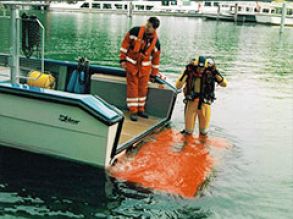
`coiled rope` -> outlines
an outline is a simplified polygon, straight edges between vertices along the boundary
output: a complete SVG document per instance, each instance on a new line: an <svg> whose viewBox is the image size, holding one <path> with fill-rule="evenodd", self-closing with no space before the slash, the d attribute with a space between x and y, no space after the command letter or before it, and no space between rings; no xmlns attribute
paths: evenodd
<svg viewBox="0 0 293 219"><path fill-rule="evenodd" d="M27 16L24 12L21 17L22 17L22 51L24 55L28 58L32 56L34 52L37 52L38 57L40 54L41 34L41 30L39 25L37 21L39 19L35 16Z"/></svg>

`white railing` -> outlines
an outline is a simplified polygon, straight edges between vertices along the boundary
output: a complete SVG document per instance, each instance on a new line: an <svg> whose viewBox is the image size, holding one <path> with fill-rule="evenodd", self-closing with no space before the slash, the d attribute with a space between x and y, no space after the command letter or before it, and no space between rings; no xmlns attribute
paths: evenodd
<svg viewBox="0 0 293 219"><path fill-rule="evenodd" d="M11 75L10 73L11 82L13 83L17 83L19 78L24 78L21 76L19 76L20 68L20 64L19 66L20 60L19 61L20 47L20 23L19 10L19 6L29 5L30 6L44 6L49 4L44 1L32 1L28 2L16 1L1 1L1 4L9 6L11 11L10 20L11 43L10 52L11 56L10 67ZM38 19L37 21L39 25L42 30L42 38L41 65L41 72L44 72L44 55L45 33L45 29L44 27Z"/></svg>

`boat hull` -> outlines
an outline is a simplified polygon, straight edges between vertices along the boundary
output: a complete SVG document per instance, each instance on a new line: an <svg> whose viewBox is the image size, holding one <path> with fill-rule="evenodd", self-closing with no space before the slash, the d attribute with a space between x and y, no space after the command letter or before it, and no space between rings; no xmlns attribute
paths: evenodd
<svg viewBox="0 0 293 219"><path fill-rule="evenodd" d="M27 151L65 158L96 166L107 166L110 162L116 136L119 136L119 126L123 121L123 116L119 115L113 124L107 124L99 119L88 109L81 107L80 103L74 102L74 94L66 95L62 97L63 92L59 92L58 98L51 93L44 96L40 93L31 92L29 87L27 90L8 88L0 85L0 100L1 104L0 111L0 145L16 148ZM95 101L95 97L89 97L91 101Z"/></svg>
<svg viewBox="0 0 293 219"><path fill-rule="evenodd" d="M281 18L282 20L281 16L277 16L261 15L256 15L256 22L265 24L276 25L280 25L281 23ZM285 20L285 25L288 26L293 26L293 17L286 17Z"/></svg>

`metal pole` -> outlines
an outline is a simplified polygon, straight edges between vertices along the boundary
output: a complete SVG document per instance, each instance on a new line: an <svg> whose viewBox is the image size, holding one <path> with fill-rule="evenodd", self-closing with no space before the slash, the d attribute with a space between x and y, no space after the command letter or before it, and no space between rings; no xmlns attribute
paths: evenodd
<svg viewBox="0 0 293 219"><path fill-rule="evenodd" d="M133 20L130 16L128 20L127 18L127 31L131 28L133 23Z"/></svg>
<svg viewBox="0 0 293 219"><path fill-rule="evenodd" d="M41 60L41 72L44 73L44 56L45 50L44 52L45 47L44 49L45 45L45 29L41 22L37 19L37 21L42 30L42 45Z"/></svg>
<svg viewBox="0 0 293 219"><path fill-rule="evenodd" d="M92 9L93 0L90 0L89 3L89 9Z"/></svg>
<svg viewBox="0 0 293 219"><path fill-rule="evenodd" d="M21 44L20 39L21 41L20 34L20 22L21 22L19 14L19 7L21 6L15 6L17 7L16 14L16 44L17 42L16 47L16 60L17 58L16 63L17 63L16 68L16 76L19 76L20 74L20 46ZM18 83L18 78L17 81Z"/></svg>
<svg viewBox="0 0 293 219"><path fill-rule="evenodd" d="M286 14L287 10L286 9L286 3L284 2L282 6L282 14L280 26L280 33L283 33L285 24Z"/></svg>
<svg viewBox="0 0 293 219"><path fill-rule="evenodd" d="M238 3L236 3L235 6L234 18L234 22L237 22L238 12Z"/></svg>
<svg viewBox="0 0 293 219"><path fill-rule="evenodd" d="M16 5L11 5L11 33L10 40L11 46L10 44L11 55L10 59L11 79L11 83L17 83L17 78L19 71L19 55L18 57L19 45L18 39L17 37L19 33L19 30L16 28L18 27L17 20L19 17L19 13L18 9Z"/></svg>
<svg viewBox="0 0 293 219"><path fill-rule="evenodd" d="M219 21L220 12L221 8L220 3L219 4L217 7L217 21Z"/></svg>
<svg viewBox="0 0 293 219"><path fill-rule="evenodd" d="M127 15L128 17L132 17L133 9L133 7L132 0L130 0L128 4L128 8Z"/></svg>
<svg viewBox="0 0 293 219"><path fill-rule="evenodd" d="M3 16L6 16L6 9L4 7L4 12Z"/></svg>

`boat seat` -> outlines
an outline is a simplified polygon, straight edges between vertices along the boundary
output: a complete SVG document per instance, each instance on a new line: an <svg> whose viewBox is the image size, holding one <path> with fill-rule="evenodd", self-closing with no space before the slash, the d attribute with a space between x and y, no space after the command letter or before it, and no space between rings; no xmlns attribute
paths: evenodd
<svg viewBox="0 0 293 219"><path fill-rule="evenodd" d="M94 73L91 77L91 81L98 81L114 83L126 84L126 77L124 77L113 75L108 75L101 73ZM157 83L153 83L149 82L148 86L150 87L148 88L158 88L162 89L162 85Z"/></svg>
<svg viewBox="0 0 293 219"><path fill-rule="evenodd" d="M95 73L91 76L91 80L102 81L109 82L122 83L126 83L126 79L127 78L113 75L108 75L100 73Z"/></svg>
<svg viewBox="0 0 293 219"><path fill-rule="evenodd" d="M126 77L122 76L105 75L105 74L96 73L91 76L90 92L92 95L96 95L103 99L107 102L115 106L121 110L127 110L126 99L127 90L126 81ZM172 104L174 99L174 92L165 85L164 84L152 83L150 81L149 85L148 98L147 98L145 110L149 115L162 118L166 118L172 108Z"/></svg>

